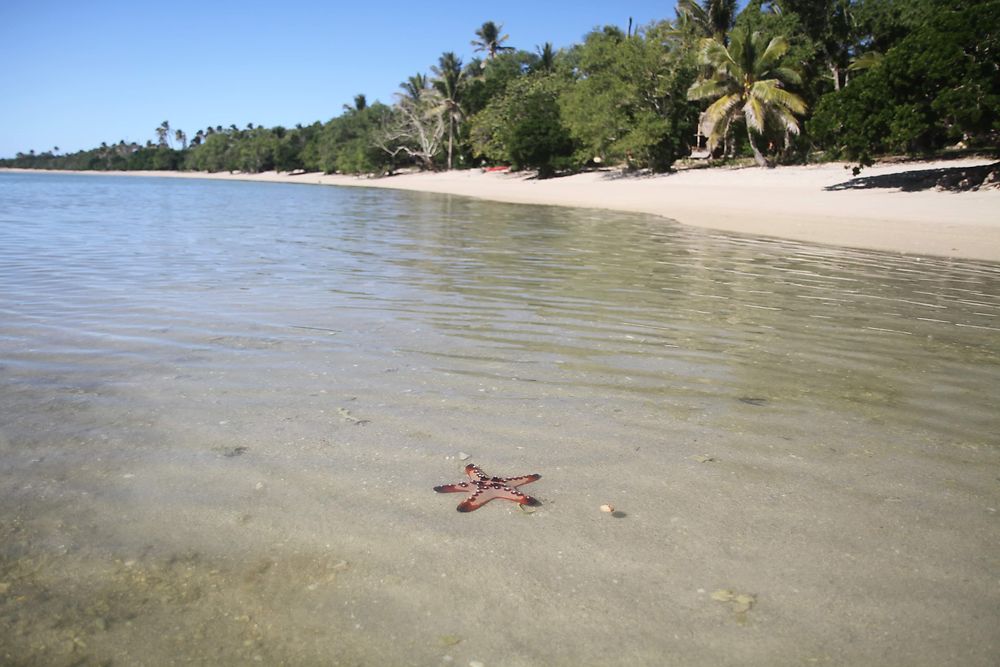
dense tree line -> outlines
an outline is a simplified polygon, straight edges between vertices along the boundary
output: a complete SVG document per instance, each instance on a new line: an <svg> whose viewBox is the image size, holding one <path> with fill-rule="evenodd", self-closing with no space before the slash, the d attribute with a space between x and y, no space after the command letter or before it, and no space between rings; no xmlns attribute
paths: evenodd
<svg viewBox="0 0 1000 667"><path fill-rule="evenodd" d="M927 154L951 147L996 150L1000 128L1000 0L753 0L739 13L736 0L678 0L676 20L655 22L637 29L608 26L591 32L578 44L556 51L547 43L529 51L512 47L502 25L489 21L476 30L471 44L477 56L465 64L452 50L443 53L436 64L404 81L391 104L371 103L361 94L330 121L295 128L216 126L189 135L163 122L146 145L122 142L75 153L35 152L0 161L0 166L60 169L258 171L320 171L328 173L385 174L403 167L446 169L491 165L538 170L542 176L604 163L663 172L694 149L718 158L752 157L761 165L817 159L848 159L863 165L883 154Z"/></svg>

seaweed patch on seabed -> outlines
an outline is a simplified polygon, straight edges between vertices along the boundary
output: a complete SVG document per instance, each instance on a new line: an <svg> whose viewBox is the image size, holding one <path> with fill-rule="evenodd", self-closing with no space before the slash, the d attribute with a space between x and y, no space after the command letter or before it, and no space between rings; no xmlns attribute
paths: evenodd
<svg viewBox="0 0 1000 667"><path fill-rule="evenodd" d="M341 407L336 409L342 421L358 426L363 426L369 424L371 420L357 418L347 409Z"/></svg>
<svg viewBox="0 0 1000 667"><path fill-rule="evenodd" d="M238 457L249 451L249 447L245 446L221 446L214 449L226 458L233 458Z"/></svg>
<svg viewBox="0 0 1000 667"><path fill-rule="evenodd" d="M735 617L735 620L742 625L747 622L747 614L756 603L756 595L736 592L731 590L721 589L711 593L711 598L718 602L727 603L730 607Z"/></svg>
<svg viewBox="0 0 1000 667"><path fill-rule="evenodd" d="M100 665L168 662L186 655L210 662L270 663L295 654L309 661L300 647L290 646L286 637L295 636L292 625L303 621L304 605L323 605L336 598L340 578L349 574L350 563L331 555L295 555L238 562L209 558L195 551L165 555L141 554L131 559L81 551L47 550L35 541L41 539L17 520L0 526L0 662L5 664Z"/></svg>

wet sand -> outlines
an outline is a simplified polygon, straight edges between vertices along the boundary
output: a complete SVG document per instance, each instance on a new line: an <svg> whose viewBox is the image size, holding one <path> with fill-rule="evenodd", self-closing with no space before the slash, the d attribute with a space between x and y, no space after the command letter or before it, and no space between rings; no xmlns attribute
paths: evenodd
<svg viewBox="0 0 1000 667"><path fill-rule="evenodd" d="M986 158L947 161L883 164L865 169L856 179L844 163L762 169L695 169L659 176L625 176L611 171L587 173L540 181L523 174L485 173L479 170L406 174L383 178L362 178L338 175L269 173L248 174L167 172L121 172L131 174L387 188L468 196L503 202L583 207L655 214L689 225L732 232L775 237L836 246L1000 262L1000 188L986 188L972 192L941 191L922 183L914 191L905 176L927 171L932 184L939 173L992 163Z"/></svg>

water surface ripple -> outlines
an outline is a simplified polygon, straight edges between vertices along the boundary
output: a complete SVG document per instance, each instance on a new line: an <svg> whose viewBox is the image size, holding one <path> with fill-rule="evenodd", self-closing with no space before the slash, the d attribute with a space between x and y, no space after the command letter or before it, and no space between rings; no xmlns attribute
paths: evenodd
<svg viewBox="0 0 1000 667"><path fill-rule="evenodd" d="M965 665L996 659L995 527L1000 375L1000 265L830 248L689 229L655 217L493 203L401 192L164 179L2 174L0 178L0 631L0 654L16 662L158 661L166 656L223 661L455 664L656 664L667 653L683 664L796 663L812 660L930 664L962 654ZM465 518L429 487L460 477L459 451L497 474L541 473L542 511L523 517L496 502ZM755 595L754 608L734 615L708 593L733 587ZM499 610L519 604L537 629ZM610 499L622 510L617 520L595 510ZM875 637L871 626L897 628L894 640ZM482 584L482 599L460 602Z"/></svg>

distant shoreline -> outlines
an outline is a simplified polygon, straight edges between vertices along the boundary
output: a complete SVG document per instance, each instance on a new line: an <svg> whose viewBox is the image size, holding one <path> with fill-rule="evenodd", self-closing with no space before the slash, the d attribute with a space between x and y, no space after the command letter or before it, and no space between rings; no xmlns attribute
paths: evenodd
<svg viewBox="0 0 1000 667"><path fill-rule="evenodd" d="M744 234L776 237L803 242L892 252L1000 262L1000 188L966 192L941 191L933 187L936 178L951 172L992 163L987 158L940 162L917 162L877 165L867 169L855 180L844 164L782 167L774 169L698 169L657 176L622 176L615 172L594 172L540 181L523 174L487 173L478 170L404 174L379 179L339 175L275 173L249 174L189 172L162 172L46 171L5 169L0 172L63 173L94 175L125 175L371 187L449 194L513 203L567 206L654 214L694 226Z"/></svg>

